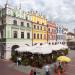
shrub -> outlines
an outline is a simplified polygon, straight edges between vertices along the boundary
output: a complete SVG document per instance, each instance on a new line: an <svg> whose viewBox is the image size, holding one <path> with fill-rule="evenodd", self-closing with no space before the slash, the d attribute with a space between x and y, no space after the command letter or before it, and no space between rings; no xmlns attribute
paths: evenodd
<svg viewBox="0 0 75 75"><path fill-rule="evenodd" d="M58 55L54 55L53 57L53 61L54 63L57 59Z"/></svg>
<svg viewBox="0 0 75 75"><path fill-rule="evenodd" d="M25 65L29 65L29 60L28 59L24 59L23 61L22 59L22 64Z"/></svg>
<svg viewBox="0 0 75 75"><path fill-rule="evenodd" d="M16 62L17 61L17 57L16 52L14 52L10 55L12 56L11 59L12 61Z"/></svg>
<svg viewBox="0 0 75 75"><path fill-rule="evenodd" d="M68 49L64 50L64 55L67 55L68 53Z"/></svg>

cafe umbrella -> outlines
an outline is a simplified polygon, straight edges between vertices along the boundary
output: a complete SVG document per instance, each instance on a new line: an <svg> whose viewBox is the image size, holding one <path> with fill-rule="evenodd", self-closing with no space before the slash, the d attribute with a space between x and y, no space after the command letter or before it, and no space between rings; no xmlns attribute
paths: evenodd
<svg viewBox="0 0 75 75"><path fill-rule="evenodd" d="M57 59L57 61L64 62L70 62L71 60L69 57L65 56L59 56Z"/></svg>

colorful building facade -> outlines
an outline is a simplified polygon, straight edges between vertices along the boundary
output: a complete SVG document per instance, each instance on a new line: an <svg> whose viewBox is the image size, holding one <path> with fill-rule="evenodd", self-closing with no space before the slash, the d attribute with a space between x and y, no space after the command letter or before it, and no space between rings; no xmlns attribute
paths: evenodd
<svg viewBox="0 0 75 75"><path fill-rule="evenodd" d="M65 43L64 38L65 40L64 31L64 27L62 25L58 25L57 23L57 37L56 38L57 44L64 44Z"/></svg>
<svg viewBox="0 0 75 75"><path fill-rule="evenodd" d="M56 33L57 35L56 30L56 26L55 22L48 22L48 43L53 45L56 44Z"/></svg>
<svg viewBox="0 0 75 75"><path fill-rule="evenodd" d="M1 14L0 19L0 35L1 33L0 38L0 57L6 59L10 59L11 57L11 52L15 50L15 48L26 45L32 45L32 27L31 16L27 13L24 11L20 9L19 9L9 6L6 4L5 8L2 8L0 11L1 12L0 16Z"/></svg>
<svg viewBox="0 0 75 75"><path fill-rule="evenodd" d="M32 18L32 39L33 45L37 43L47 43L47 19L44 17L38 14L38 12L31 11L33 12L31 12Z"/></svg>
<svg viewBox="0 0 75 75"><path fill-rule="evenodd" d="M28 45L33 45L39 43L41 44L46 43L53 44L60 43L64 43L64 34L67 35L62 31L64 31L63 28L64 27L56 26L57 25L53 22L48 22L45 16L40 15L38 12L31 11L29 12L25 12L24 10L15 8L16 7L12 7L7 4L6 3L5 7L0 9L0 58L6 59L10 59L11 57L11 53L17 48L21 46Z"/></svg>
<svg viewBox="0 0 75 75"><path fill-rule="evenodd" d="M64 36L64 44L67 45L67 38L68 28L67 27L63 27L64 31L63 30Z"/></svg>

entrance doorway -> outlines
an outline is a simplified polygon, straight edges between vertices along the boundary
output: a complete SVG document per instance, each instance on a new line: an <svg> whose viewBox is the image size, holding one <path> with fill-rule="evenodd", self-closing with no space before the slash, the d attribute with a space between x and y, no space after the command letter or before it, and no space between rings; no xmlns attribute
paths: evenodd
<svg viewBox="0 0 75 75"><path fill-rule="evenodd" d="M12 54L14 52L16 48L19 48L19 45L13 45L12 48Z"/></svg>

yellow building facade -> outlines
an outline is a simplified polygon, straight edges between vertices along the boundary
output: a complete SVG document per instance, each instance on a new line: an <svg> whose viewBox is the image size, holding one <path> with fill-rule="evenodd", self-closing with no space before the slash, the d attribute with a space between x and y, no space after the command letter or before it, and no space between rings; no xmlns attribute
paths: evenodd
<svg viewBox="0 0 75 75"><path fill-rule="evenodd" d="M32 41L33 45L37 43L47 43L47 19L45 17L38 15L40 14L35 13L33 14L32 15L32 19L31 17L32 23Z"/></svg>

